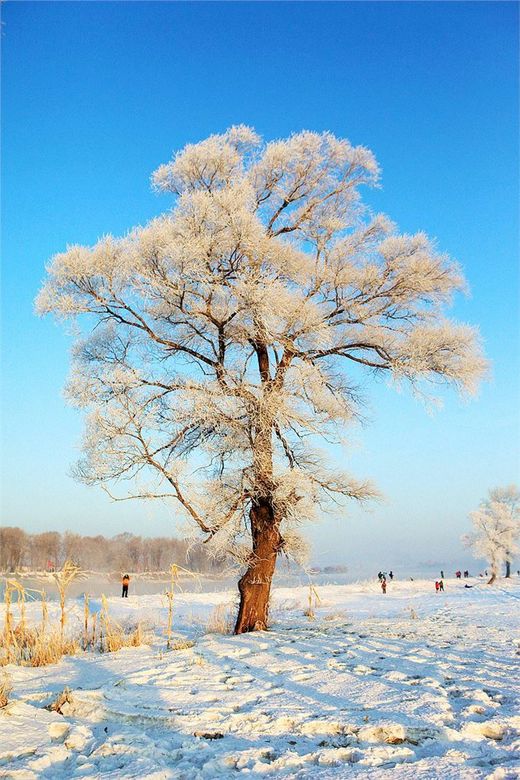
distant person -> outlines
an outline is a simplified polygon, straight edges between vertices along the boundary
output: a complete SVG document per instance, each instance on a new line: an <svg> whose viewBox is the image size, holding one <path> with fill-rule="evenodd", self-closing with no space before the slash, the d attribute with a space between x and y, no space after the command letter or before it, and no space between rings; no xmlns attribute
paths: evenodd
<svg viewBox="0 0 520 780"><path fill-rule="evenodd" d="M381 587L383 594L386 594L387 587L387 583L385 578L384 577L381 581Z"/></svg>
<svg viewBox="0 0 520 780"><path fill-rule="evenodd" d="M444 572L442 569L440 573L441 579L442 581L444 578Z"/></svg>
<svg viewBox="0 0 520 780"><path fill-rule="evenodd" d="M435 588L436 592L439 592L440 588L439 580L438 582L436 579L435 584Z"/></svg>
<svg viewBox="0 0 520 780"><path fill-rule="evenodd" d="M383 575L381 571L378 572L378 578L380 582L383 579Z"/></svg>
<svg viewBox="0 0 520 780"><path fill-rule="evenodd" d="M390 580L393 580L394 575L392 570L391 572L390 570L389 575Z"/></svg>
<svg viewBox="0 0 520 780"><path fill-rule="evenodd" d="M444 593L444 584L442 579L441 579L438 584L439 584L439 591L443 591Z"/></svg>
<svg viewBox="0 0 520 780"><path fill-rule="evenodd" d="M456 571L455 575L457 579L461 579L461 571L459 570L457 571Z"/></svg>
<svg viewBox="0 0 520 780"><path fill-rule="evenodd" d="M464 573L464 578L468 578L469 576L469 570L465 570Z"/></svg>
<svg viewBox="0 0 520 780"><path fill-rule="evenodd" d="M122 597L128 597L128 593L130 578L128 574L125 574L122 579Z"/></svg>

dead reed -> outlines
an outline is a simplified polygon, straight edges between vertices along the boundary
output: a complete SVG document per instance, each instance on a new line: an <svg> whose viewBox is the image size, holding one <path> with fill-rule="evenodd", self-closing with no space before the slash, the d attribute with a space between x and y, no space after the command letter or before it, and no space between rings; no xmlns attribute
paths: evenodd
<svg viewBox="0 0 520 780"><path fill-rule="evenodd" d="M304 611L304 615L310 620L315 620L315 610L317 606L321 603L321 600L314 585L311 582L309 585L308 602L308 606Z"/></svg>
<svg viewBox="0 0 520 780"><path fill-rule="evenodd" d="M17 665L38 667L56 663L65 655L75 654L79 649L103 652L114 652L124 647L133 647L140 646L144 640L141 622L130 628L125 628L110 615L107 598L102 595L102 608L99 614L90 612L89 595L85 593L83 630L81 639L66 637L65 632L65 611L66 599L60 597L60 617L58 627L48 627L48 609L44 591L39 592L41 596L42 612L41 624L28 626L26 620L25 602L28 592L17 580L8 580L5 592L5 618L0 647L0 666L12 663ZM19 621L16 620L13 610L13 597L15 593L18 599Z"/></svg>
<svg viewBox="0 0 520 780"><path fill-rule="evenodd" d="M139 621L134 629L126 630L110 615L106 597L102 594L102 608L99 614L100 618L98 649L102 652L115 652L124 647L133 647L140 646L143 642L143 636L141 624Z"/></svg>
<svg viewBox="0 0 520 780"><path fill-rule="evenodd" d="M173 622L173 608L175 588L177 583L179 568L176 564L170 564L170 589L166 593L168 601L167 633L167 649L171 649L172 628Z"/></svg>
<svg viewBox="0 0 520 780"><path fill-rule="evenodd" d="M65 607L67 591L69 587L74 580L85 576L78 566L72 560L66 560L61 569L53 573L52 576L58 590L60 603L60 635L63 641L66 618L66 612Z"/></svg>
<svg viewBox="0 0 520 780"><path fill-rule="evenodd" d="M0 709L4 708L8 703L9 699L9 695L12 689L12 685L9 676L4 672L0 681Z"/></svg>
<svg viewBox="0 0 520 780"><path fill-rule="evenodd" d="M179 589L182 591L179 581L180 573L182 572L192 577L199 579L198 575L176 564L171 564L169 568L170 576L170 588L165 593L168 603L168 608L166 632L167 640L167 649L182 649L184 646L184 640L172 643L172 635L174 608L174 601L176 590Z"/></svg>
<svg viewBox="0 0 520 780"><path fill-rule="evenodd" d="M63 655L76 653L78 644L72 640L65 638L62 631L48 630L48 610L45 591L37 591L25 588L17 579L7 579L5 593L5 614L4 627L1 637L0 650L0 665L11 664L39 667L58 662ZM42 613L40 626L28 627L26 620L26 604L27 598L34 598L35 593L41 597ZM19 618L17 623L13 610L13 596L16 596L16 603L18 607Z"/></svg>
<svg viewBox="0 0 520 780"><path fill-rule="evenodd" d="M216 606L210 615L206 624L206 633L230 634L232 633L234 624L234 612L230 604L221 604Z"/></svg>

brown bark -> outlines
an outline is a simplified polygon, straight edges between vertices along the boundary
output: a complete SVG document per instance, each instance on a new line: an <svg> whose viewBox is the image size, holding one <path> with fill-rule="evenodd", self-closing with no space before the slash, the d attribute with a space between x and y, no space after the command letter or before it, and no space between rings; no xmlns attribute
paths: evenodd
<svg viewBox="0 0 520 780"><path fill-rule="evenodd" d="M269 600L272 580L275 570L277 554L281 546L281 538L279 529L280 519L275 517L272 499L273 487L273 450L272 439L274 424L273 412L269 402L271 381L269 354L266 344L257 338L253 343L256 352L260 377L263 390L261 402L257 410L253 451L253 468L255 479L254 499L250 511L250 519L252 542L252 551L247 570L239 581L240 604L234 632L238 634L258 630L266 630L268 623Z"/></svg>
<svg viewBox="0 0 520 780"><path fill-rule="evenodd" d="M258 630L266 630L268 623L268 617L270 590L281 540L278 524L274 516L271 502L267 499L261 499L256 502L251 509L250 516L253 547L253 553L247 570L238 583L240 595L240 604L235 629L235 634Z"/></svg>

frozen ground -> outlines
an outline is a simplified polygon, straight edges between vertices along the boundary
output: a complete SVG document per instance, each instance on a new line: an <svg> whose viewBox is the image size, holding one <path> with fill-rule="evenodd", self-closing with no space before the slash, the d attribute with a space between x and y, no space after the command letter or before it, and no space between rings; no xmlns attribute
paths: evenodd
<svg viewBox="0 0 520 780"><path fill-rule="evenodd" d="M281 587L274 592L272 631L235 637L204 633L204 624L215 606L232 602L233 592L179 594L175 602L176 636L196 641L193 647L165 652L166 603L161 595L109 600L114 615L129 622L143 619L152 631L150 645L106 655L81 654L44 669L6 667L13 684L10 703L0 713L0 778L132 778L194 780L199 778L270 777L313 779L362 777L374 779L487 778L497 780L520 777L519 655L518 628L520 581L501 582L494 589L474 580L472 589L464 589L464 582L448 581L445 594L434 594L432 582L392 582L385 597L374 582L320 588L321 603L312 622L303 615L308 591ZM72 702L59 714L44 709L67 684L72 691ZM80 619L82 607L78 601L68 617L71 631Z"/></svg>

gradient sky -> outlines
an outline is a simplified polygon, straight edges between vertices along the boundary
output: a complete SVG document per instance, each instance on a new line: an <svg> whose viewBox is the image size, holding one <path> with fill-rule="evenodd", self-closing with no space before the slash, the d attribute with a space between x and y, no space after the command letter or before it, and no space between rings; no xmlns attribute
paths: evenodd
<svg viewBox="0 0 520 780"><path fill-rule="evenodd" d="M442 410L430 415L420 402L381 383L367 384L370 424L355 433L355 447L335 454L356 476L373 478L387 498L370 513L354 509L309 531L315 562L367 562L389 568L405 561L457 561L460 553L459 536L468 529L467 514L492 486L519 480L519 425L518 120L518 4L497 2L403 3L204 3L2 2L3 268L2 319L3 324L2 523L36 531L51 529L111 534L126 530L151 536L176 531L175 517L157 504L111 503L103 492L75 484L68 472L77 456L82 424L79 413L65 406L61 393L68 369L70 337L50 319L37 319L32 308L48 259L70 243L91 243L104 233L120 234L166 209L171 201L150 192L149 174L178 148L239 122L252 125L269 140L303 129L330 131L373 149L383 169L382 189L364 194L373 209L386 212L405 231L425 230L464 266L472 296L457 299L452 315L479 326L493 373L478 397L467 404L448 392Z"/></svg>

